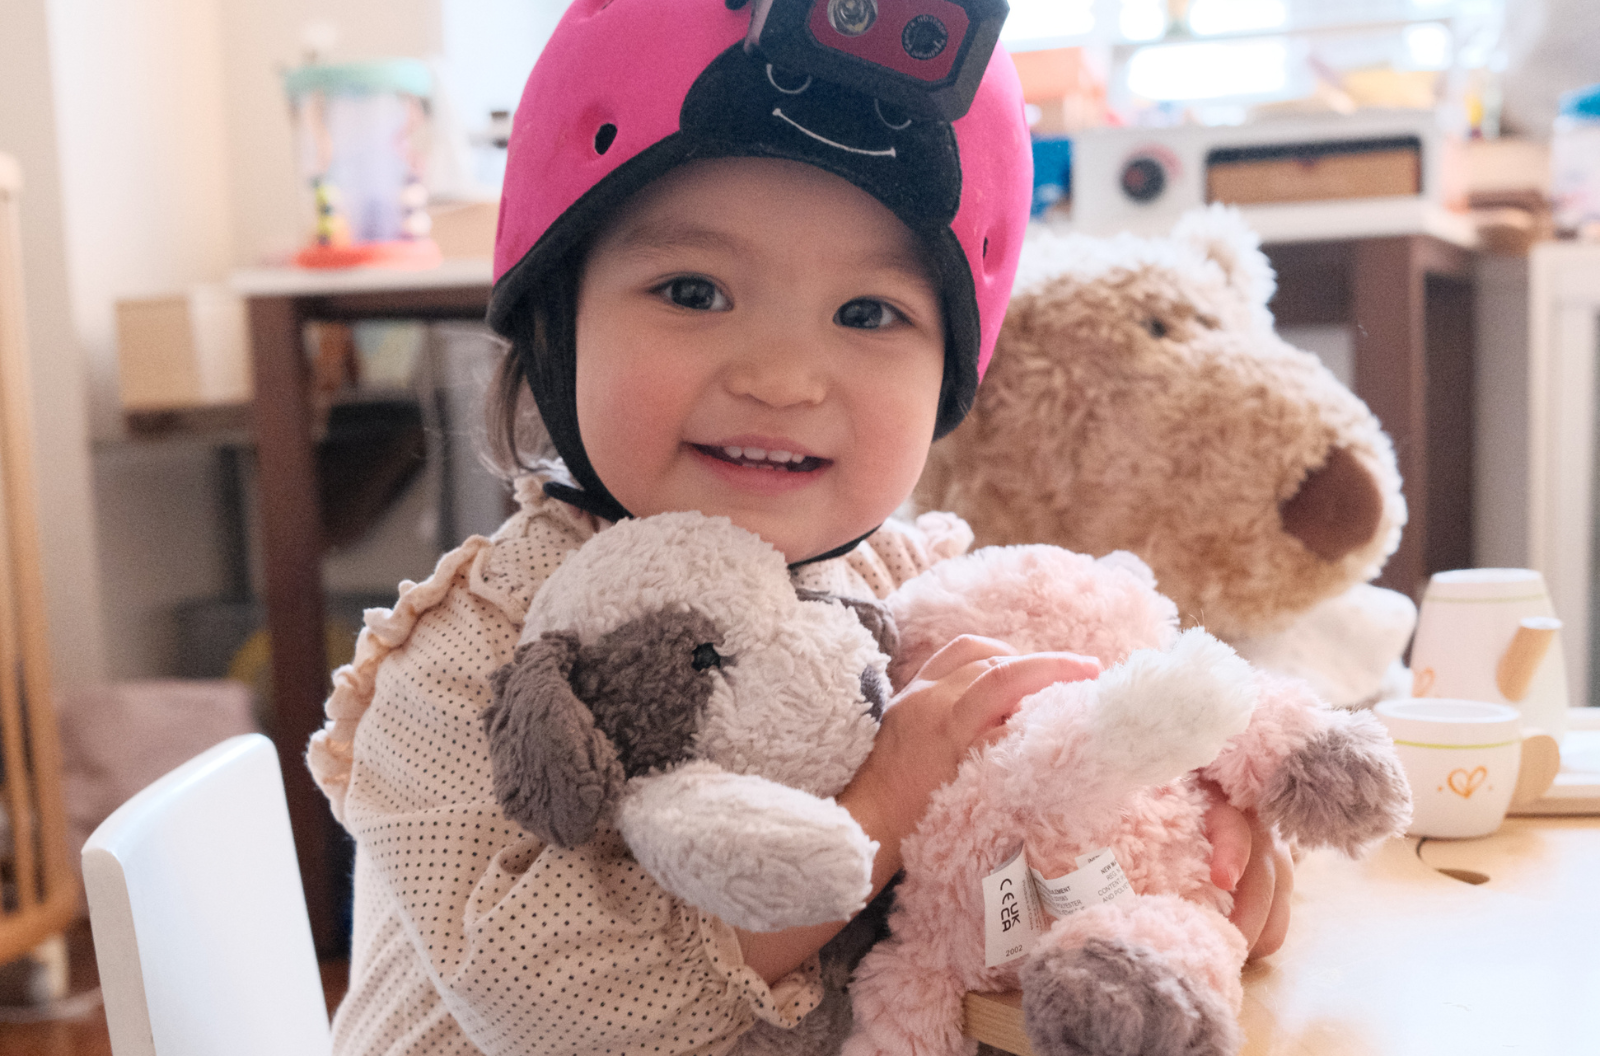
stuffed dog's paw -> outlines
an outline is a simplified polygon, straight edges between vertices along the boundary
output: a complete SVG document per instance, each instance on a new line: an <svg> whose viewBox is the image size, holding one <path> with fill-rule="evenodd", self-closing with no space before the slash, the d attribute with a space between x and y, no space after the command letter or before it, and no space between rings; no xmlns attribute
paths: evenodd
<svg viewBox="0 0 1600 1056"><path fill-rule="evenodd" d="M1095 938L1078 947L1042 949L1022 970L1024 1024L1032 1047L1039 1056L1232 1056L1241 1044L1235 1019L1213 993L1184 976L1154 950L1139 944L1110 938Z"/></svg>
<svg viewBox="0 0 1600 1056"><path fill-rule="evenodd" d="M1250 667L1232 649L1199 629L1184 632L1167 651L1139 650L1099 679L1100 703L1095 715L1094 735L1098 749L1114 756L1108 767L1124 773L1131 785L1154 784L1170 780L1213 760L1229 739L1246 729L1259 697Z"/></svg>
<svg viewBox="0 0 1600 1056"><path fill-rule="evenodd" d="M1307 847L1330 846L1355 856L1377 841L1404 832L1410 820L1412 803L1409 787L1384 728L1372 714L1335 712L1328 728L1316 734L1285 758L1264 789L1259 809L1262 817Z"/></svg>
<svg viewBox="0 0 1600 1056"><path fill-rule="evenodd" d="M859 912L871 893L871 868L877 848L847 811L831 801L756 776L733 774L699 760L665 773L635 779L619 810L618 829L639 862L667 891L739 928L758 932L844 920Z"/></svg>

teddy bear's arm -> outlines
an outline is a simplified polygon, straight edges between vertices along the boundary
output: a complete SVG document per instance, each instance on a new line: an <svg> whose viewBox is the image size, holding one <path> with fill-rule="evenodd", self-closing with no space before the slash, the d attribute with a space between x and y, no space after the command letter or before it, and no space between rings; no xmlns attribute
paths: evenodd
<svg viewBox="0 0 1600 1056"><path fill-rule="evenodd" d="M767 931L849 919L864 906L871 893L871 868L877 848L846 809L829 800L756 776L732 774L708 762L694 761L665 773L632 779L618 811L618 829L643 868L667 891L741 929Z"/></svg>

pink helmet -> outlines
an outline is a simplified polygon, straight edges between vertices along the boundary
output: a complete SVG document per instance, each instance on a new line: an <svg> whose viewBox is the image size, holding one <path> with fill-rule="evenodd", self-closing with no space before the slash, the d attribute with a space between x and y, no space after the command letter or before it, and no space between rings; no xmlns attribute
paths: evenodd
<svg viewBox="0 0 1600 1056"><path fill-rule="evenodd" d="M1031 153L1020 86L1010 58L997 46L967 114L951 124L909 119L902 111L846 88L787 74L742 48L751 18L718 0L574 0L531 73L514 121L500 212L490 324L510 336L519 301L595 231L599 223L629 196L666 171L689 159L733 156L775 157L808 162L849 180L889 207L928 246L942 290L947 323L946 376L936 435L944 435L964 418L992 352L1013 282L1031 198Z"/></svg>

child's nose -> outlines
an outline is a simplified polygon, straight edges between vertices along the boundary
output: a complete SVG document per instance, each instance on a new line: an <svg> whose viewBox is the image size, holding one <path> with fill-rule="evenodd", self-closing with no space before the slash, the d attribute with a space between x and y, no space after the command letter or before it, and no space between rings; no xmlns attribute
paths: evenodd
<svg viewBox="0 0 1600 1056"><path fill-rule="evenodd" d="M789 408L820 403L826 395L828 381L819 356L810 352L792 336L778 337L750 346L737 356L727 371L727 387L734 395L755 400L775 408Z"/></svg>

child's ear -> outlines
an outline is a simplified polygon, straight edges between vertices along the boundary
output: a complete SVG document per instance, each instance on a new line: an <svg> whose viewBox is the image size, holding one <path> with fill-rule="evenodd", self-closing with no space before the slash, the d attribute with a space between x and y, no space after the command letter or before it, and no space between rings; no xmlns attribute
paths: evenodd
<svg viewBox="0 0 1600 1056"><path fill-rule="evenodd" d="M895 656L899 648L899 634L893 615L886 604L875 600L866 600L796 587L796 592L801 601L813 601L836 602L851 610L862 624L873 636L880 651L890 658Z"/></svg>
<svg viewBox="0 0 1600 1056"><path fill-rule="evenodd" d="M615 802L627 778L612 742L596 725L592 711L573 693L569 680L580 645L575 635L551 632L518 648L512 661L490 676L495 700L481 715L488 740L494 791L507 817L540 839L566 848L588 843L609 807Z"/></svg>

